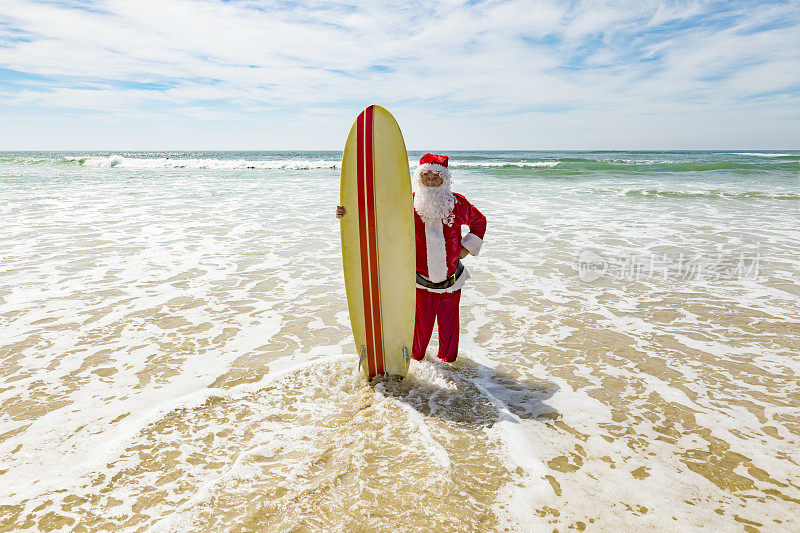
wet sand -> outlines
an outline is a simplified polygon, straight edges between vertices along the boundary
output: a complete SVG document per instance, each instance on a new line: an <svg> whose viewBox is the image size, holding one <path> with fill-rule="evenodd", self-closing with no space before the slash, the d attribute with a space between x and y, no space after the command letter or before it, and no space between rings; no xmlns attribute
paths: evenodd
<svg viewBox="0 0 800 533"><path fill-rule="evenodd" d="M800 527L800 327L795 203L747 198L676 198L597 194L597 183L489 179L481 170L463 170L455 186L488 215L489 229L481 256L467 259L473 276L463 293L461 354L455 366L435 362L436 336L426 359L402 382L390 378L369 385L357 374L339 261L335 170L284 171L282 178L236 171L74 169L15 178L3 168L0 306L0 530L151 531L421 530L610 531L666 530L787 531ZM579 278L575 258L588 248L611 260L642 252L697 250L761 253L759 276L684 280L675 275L627 279L606 275L589 283Z"/></svg>

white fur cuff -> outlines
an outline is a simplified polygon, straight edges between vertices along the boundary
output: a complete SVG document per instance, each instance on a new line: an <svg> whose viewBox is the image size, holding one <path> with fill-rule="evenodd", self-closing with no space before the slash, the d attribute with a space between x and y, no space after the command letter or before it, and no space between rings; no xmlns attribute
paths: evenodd
<svg viewBox="0 0 800 533"><path fill-rule="evenodd" d="M461 244L465 248L473 255L477 256L478 255L483 244L483 239L472 233L468 233L462 240Z"/></svg>

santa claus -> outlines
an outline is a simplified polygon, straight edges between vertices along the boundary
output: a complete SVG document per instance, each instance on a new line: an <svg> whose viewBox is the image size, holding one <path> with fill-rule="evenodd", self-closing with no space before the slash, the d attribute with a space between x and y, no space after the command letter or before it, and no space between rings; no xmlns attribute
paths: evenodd
<svg viewBox="0 0 800 533"><path fill-rule="evenodd" d="M427 153L421 159L413 175L416 247L416 314L412 358L416 360L423 360L432 333L434 322L438 322L439 344L438 358L446 362L456 361L459 339L459 306L461 290L470 274L460 260L467 255L478 255L482 246L486 227L486 217L462 195L452 192L450 188L452 183L447 156ZM338 205L337 218L345 215L344 207ZM462 225L468 226L470 232L462 237Z"/></svg>
<svg viewBox="0 0 800 533"><path fill-rule="evenodd" d="M469 254L478 255L482 246L486 227L486 217L463 196L450 190L452 182L446 155L425 154L420 160L413 179L415 220L417 285L416 294L416 316L412 358L422 361L432 333L434 321L438 322L439 344L438 359L452 363L457 357L459 337L459 306L461 290L470 275L469 270L459 260ZM462 237L462 225L468 226L470 232Z"/></svg>

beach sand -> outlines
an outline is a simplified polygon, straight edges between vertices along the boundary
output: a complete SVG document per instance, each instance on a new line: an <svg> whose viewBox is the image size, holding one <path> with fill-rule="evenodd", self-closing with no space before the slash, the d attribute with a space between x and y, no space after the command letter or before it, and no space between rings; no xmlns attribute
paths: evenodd
<svg viewBox="0 0 800 533"><path fill-rule="evenodd" d="M426 361L414 365L406 380L381 379L369 386L358 374L341 273L337 221L338 173L335 153L276 154L5 154L0 165L0 515L0 530L250 531L373 530L414 531L627 531L654 530L788 531L800 528L800 267L797 219L800 154L771 157L748 154L452 154L455 188L487 215L488 228L481 256L466 258L473 277L463 291L460 357L453 366L435 361L436 333ZM588 282L578 259L584 251L603 260L601 277Z"/></svg>

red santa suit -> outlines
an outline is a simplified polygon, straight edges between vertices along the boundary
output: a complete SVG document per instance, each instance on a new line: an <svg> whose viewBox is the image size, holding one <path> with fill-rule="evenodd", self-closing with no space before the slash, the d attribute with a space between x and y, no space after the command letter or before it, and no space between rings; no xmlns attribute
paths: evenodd
<svg viewBox="0 0 800 533"><path fill-rule="evenodd" d="M459 306L461 290L470 274L466 266L460 265L459 257L462 245L473 255L478 255L482 246L486 227L486 217L462 195L449 192L450 177L447 157L427 153L420 161L420 165L415 174L419 185L420 174L428 170L433 170L443 175L445 191L439 191L443 196L452 195L452 210L442 218L432 218L429 213L423 218L418 211L415 200L416 269L418 276L416 295L416 316L412 358L422 361L432 333L434 321L438 322L439 344L438 358L447 362L455 361L458 352L459 330ZM470 232L462 236L462 225L468 226Z"/></svg>

